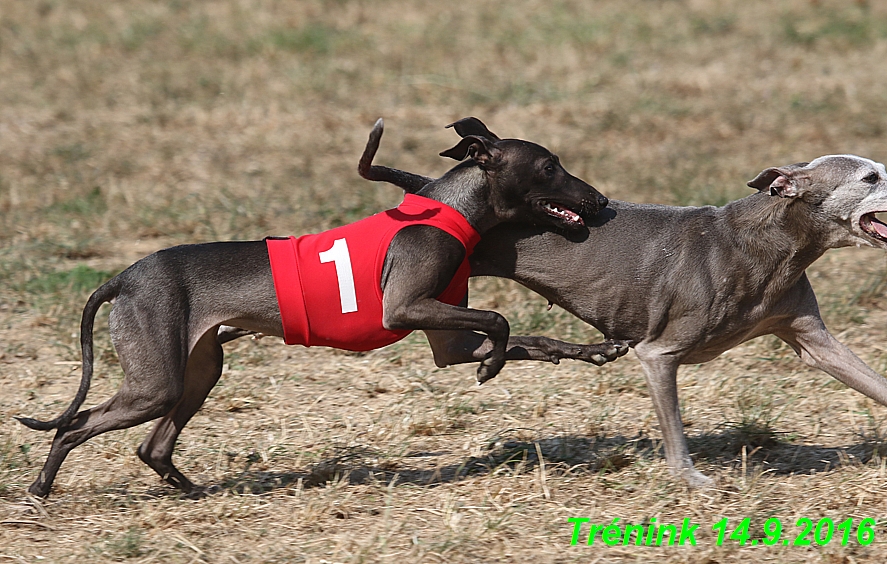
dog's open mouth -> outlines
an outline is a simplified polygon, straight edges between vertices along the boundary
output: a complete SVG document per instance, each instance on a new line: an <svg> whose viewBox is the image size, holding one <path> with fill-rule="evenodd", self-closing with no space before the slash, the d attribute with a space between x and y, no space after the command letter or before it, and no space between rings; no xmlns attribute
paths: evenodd
<svg viewBox="0 0 887 564"><path fill-rule="evenodd" d="M887 223L881 221L877 216L879 214L883 214L887 215L887 211L883 212L873 212L863 215L860 219L860 227L864 232L873 238L882 242L887 243Z"/></svg>
<svg viewBox="0 0 887 564"><path fill-rule="evenodd" d="M543 211L549 215L562 221L572 226L585 226L584 221L579 214L559 204L548 202L541 202L541 207Z"/></svg>

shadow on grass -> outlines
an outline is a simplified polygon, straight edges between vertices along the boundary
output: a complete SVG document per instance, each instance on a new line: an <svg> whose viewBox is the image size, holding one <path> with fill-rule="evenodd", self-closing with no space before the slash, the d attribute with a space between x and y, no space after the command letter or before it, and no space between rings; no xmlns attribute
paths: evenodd
<svg viewBox="0 0 887 564"><path fill-rule="evenodd" d="M533 440L506 432L488 442L485 455L463 458L458 463L434 464L434 460L441 457L452 459L452 452L446 451L413 453L402 457L385 459L384 454L366 447L334 448L326 458L302 471L285 472L251 470L249 461L240 473L191 497L201 497L224 491L258 494L289 487L311 488L341 482L353 484L375 483L432 487L458 481L468 476L505 474L512 475L532 472L538 465L541 451L549 475L565 474L582 475L614 473L643 459L652 460L662 457L660 441L641 436L627 437L619 435L587 437L567 435ZM690 437L688 443L696 461L705 461L716 466L737 468L741 465L744 446L747 467L762 467L770 473L779 475L819 473L850 465L867 464L874 456L887 457L887 441L865 437L857 444L838 447L793 444L769 429L746 425L729 425L715 431ZM164 488L164 492L153 490L149 495L170 496L173 492Z"/></svg>

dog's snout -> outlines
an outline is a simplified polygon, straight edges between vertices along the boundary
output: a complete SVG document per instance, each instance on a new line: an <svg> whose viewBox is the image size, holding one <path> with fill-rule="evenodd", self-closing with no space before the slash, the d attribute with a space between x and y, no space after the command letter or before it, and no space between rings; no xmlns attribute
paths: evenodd
<svg viewBox="0 0 887 564"><path fill-rule="evenodd" d="M582 210L583 214L591 215L595 215L604 209L609 203L609 199L605 196L594 191L589 198L584 198L582 201Z"/></svg>

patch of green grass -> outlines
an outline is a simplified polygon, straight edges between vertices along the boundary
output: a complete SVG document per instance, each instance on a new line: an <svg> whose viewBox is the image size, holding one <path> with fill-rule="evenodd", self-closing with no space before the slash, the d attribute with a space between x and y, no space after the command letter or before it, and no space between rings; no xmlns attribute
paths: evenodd
<svg viewBox="0 0 887 564"><path fill-rule="evenodd" d="M139 49L147 42L160 34L163 30L163 22L155 19L146 19L142 20L136 20L124 28L120 34L120 41L123 48L127 51L134 51Z"/></svg>
<svg viewBox="0 0 887 564"><path fill-rule="evenodd" d="M335 29L322 25L307 25L299 28L281 29L274 30L258 40L279 50L300 53L327 54L333 51L339 39L339 34Z"/></svg>
<svg viewBox="0 0 887 564"><path fill-rule="evenodd" d="M120 535L112 536L104 541L104 549L100 552L106 552L118 558L125 559L136 558L145 554L143 532L135 527L130 527L126 532Z"/></svg>
<svg viewBox="0 0 887 564"><path fill-rule="evenodd" d="M874 40L887 37L887 21L881 16L872 13L865 8L857 9L850 8L845 10L829 10L813 11L804 17L793 14L784 15L782 19L782 29L784 38L790 42L811 47L820 42L830 40L835 43L857 48L869 45Z"/></svg>
<svg viewBox="0 0 887 564"><path fill-rule="evenodd" d="M738 454L744 445L749 451L759 448L774 448L779 442L779 433L774 430L774 425L781 417L788 404L778 406L772 391L763 389L754 383L743 383L738 384L736 391L736 405L739 417L720 426L723 432L721 448L732 455Z"/></svg>
<svg viewBox="0 0 887 564"><path fill-rule="evenodd" d="M55 29L39 28L35 34L35 38L42 43L50 44L60 53L71 51L90 45L107 45L109 41L109 36L101 24L97 22L91 22L83 30L69 24L64 24ZM40 49L36 45L34 49Z"/></svg>
<svg viewBox="0 0 887 564"><path fill-rule="evenodd" d="M179 28L179 45L184 51L195 54L210 54L230 60L239 60L245 57L264 57L277 53L304 55L309 55L317 57L333 55L351 47L363 45L364 40L361 35L352 32L347 34L325 24L317 23L310 23L296 27L278 27L266 28L259 33L250 35L245 29L234 35L214 28L211 21L208 17L201 15L190 20Z"/></svg>
<svg viewBox="0 0 887 564"><path fill-rule="evenodd" d="M696 34L703 35L714 35L719 36L734 31L736 26L736 18L735 14L718 14L720 15L706 17L699 15L694 15L690 17L690 23L692 31Z"/></svg>
<svg viewBox="0 0 887 564"><path fill-rule="evenodd" d="M17 495L20 486L14 476L19 473L17 471L30 467L32 462L29 456L31 445L30 443L17 444L9 435L0 439L0 496L8 494Z"/></svg>
<svg viewBox="0 0 887 564"><path fill-rule="evenodd" d="M235 60L244 54L243 45L238 41L233 39L211 27L209 17L202 14L191 18L180 25L178 29L178 46L185 52L192 56L196 56L208 54Z"/></svg>
<svg viewBox="0 0 887 564"><path fill-rule="evenodd" d="M50 153L51 155L59 157L66 163L71 164L84 160L90 156L90 151L84 143L76 142L75 143L65 144L55 147Z"/></svg>
<svg viewBox="0 0 887 564"><path fill-rule="evenodd" d="M85 216L99 215L107 211L107 205L106 200L99 187L95 186L85 194L53 205L49 211L53 211L68 215Z"/></svg>
<svg viewBox="0 0 887 564"><path fill-rule="evenodd" d="M831 113L841 108L844 103L843 92L838 90L830 92L816 93L816 97L800 94L796 94L791 97L789 101L789 108L793 111L798 112L821 113Z"/></svg>
<svg viewBox="0 0 887 564"><path fill-rule="evenodd" d="M883 301L884 297L887 292L887 268L883 268L880 272L875 272L867 277L848 301L848 306L873 307L878 307Z"/></svg>
<svg viewBox="0 0 887 564"><path fill-rule="evenodd" d="M778 444L778 435L772 428L767 421L753 419L734 422L729 422L724 426L728 431L728 450L734 453L740 452L743 445L750 450L760 447L765 448L772 448Z"/></svg>
<svg viewBox="0 0 887 564"><path fill-rule="evenodd" d="M29 293L42 294L51 294L63 292L84 292L93 290L112 277L113 273L94 269L84 265L79 265L70 270L45 273L29 280L24 285L24 290Z"/></svg>
<svg viewBox="0 0 887 564"><path fill-rule="evenodd" d="M671 191L675 198L675 204L683 206L703 206L707 205L722 206L740 197L734 194L732 190L720 183L712 182L708 179L704 178L698 178L685 182L679 182L672 186Z"/></svg>
<svg viewBox="0 0 887 564"><path fill-rule="evenodd" d="M0 444L0 471L15 469L24 466L30 465L30 460L28 455L32 446L28 443L16 445L13 441L11 437L7 436Z"/></svg>
<svg viewBox="0 0 887 564"><path fill-rule="evenodd" d="M855 298L848 299L847 295L842 292L841 293L827 294L820 298L820 310L824 318L828 320L830 324L838 327L864 323L868 317L869 311Z"/></svg>
<svg viewBox="0 0 887 564"><path fill-rule="evenodd" d="M502 313L508 318L513 334L529 335L536 334L551 334L556 331L555 339L584 343L602 339L600 333L590 326L559 307L553 306L549 309L547 300L527 291L524 299L516 309L503 310Z"/></svg>
<svg viewBox="0 0 887 564"><path fill-rule="evenodd" d="M695 110L692 104L685 100L674 96L657 93L645 93L638 98L635 103L634 111L644 114L656 116L665 116L673 118L687 117Z"/></svg>
<svg viewBox="0 0 887 564"><path fill-rule="evenodd" d="M450 417L457 418L470 414L472 415L480 413L486 410L484 406L473 405L469 402L461 400L456 403L445 405L445 414Z"/></svg>

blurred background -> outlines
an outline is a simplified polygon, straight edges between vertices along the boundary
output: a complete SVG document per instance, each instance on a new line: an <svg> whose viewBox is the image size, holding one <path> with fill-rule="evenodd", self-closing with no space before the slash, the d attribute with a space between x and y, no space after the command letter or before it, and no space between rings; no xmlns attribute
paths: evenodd
<svg viewBox="0 0 887 564"><path fill-rule="evenodd" d="M612 198L683 205L721 204L750 193L744 183L766 167L808 160L827 153L856 153L882 162L887 156L887 7L877 2L808 1L751 3L722 0L489 2L271 1L154 2L6 1L0 9L0 280L4 294L31 303L36 295L70 285L83 292L140 256L169 244L311 232L353 221L399 202L399 189L360 180L354 168L374 119L384 117L387 127L377 162L436 176L454 164L436 155L457 141L445 125L469 114L483 119L498 135L533 140L558 152L567 168Z"/></svg>

